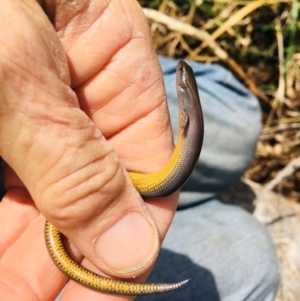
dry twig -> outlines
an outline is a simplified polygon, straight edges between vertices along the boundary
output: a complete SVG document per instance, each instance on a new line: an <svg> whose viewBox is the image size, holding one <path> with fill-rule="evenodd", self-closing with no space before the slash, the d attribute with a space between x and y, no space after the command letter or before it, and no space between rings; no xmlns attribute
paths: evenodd
<svg viewBox="0 0 300 301"><path fill-rule="evenodd" d="M243 70L235 60L229 57L227 53L216 43L206 31L197 29L191 25L185 23L165 15L165 14L159 12L151 9L144 9L144 14L151 20L163 24L169 28L169 29L182 34L187 35L206 42L209 47L219 59L225 62L233 71L236 74L242 79L251 91L261 99L268 102L268 99L262 91L260 91L252 80L249 79Z"/></svg>
<svg viewBox="0 0 300 301"><path fill-rule="evenodd" d="M284 179L292 175L296 170L300 168L300 157L298 157L292 160L279 172L278 173L274 179L270 181L267 185L265 185L259 197L263 197L264 194L274 189L278 184L283 182Z"/></svg>

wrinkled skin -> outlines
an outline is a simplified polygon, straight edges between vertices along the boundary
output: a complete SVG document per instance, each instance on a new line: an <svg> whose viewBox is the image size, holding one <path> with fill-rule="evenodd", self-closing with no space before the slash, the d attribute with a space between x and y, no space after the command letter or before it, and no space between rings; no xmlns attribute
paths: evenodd
<svg viewBox="0 0 300 301"><path fill-rule="evenodd" d="M147 21L135 0L81 0L65 1L1 0L0 29L2 42L0 46L0 136L0 154L8 164L5 181L7 192L0 204L0 282L1 300L53 300L67 283L63 300L131 300L135 297L114 296L92 291L71 281L57 269L50 258L44 240L45 217L67 237L66 243L75 259L91 270L114 277L133 279L138 282L143 282L149 273L174 214L178 198L178 193L161 200L143 201L129 180L126 170L149 172L157 170L165 164L174 148L161 72L153 47Z"/></svg>

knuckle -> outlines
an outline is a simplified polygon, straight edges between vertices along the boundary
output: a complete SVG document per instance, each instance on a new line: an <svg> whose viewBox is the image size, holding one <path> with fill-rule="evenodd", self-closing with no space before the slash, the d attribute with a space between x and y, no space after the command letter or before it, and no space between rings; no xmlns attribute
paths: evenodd
<svg viewBox="0 0 300 301"><path fill-rule="evenodd" d="M46 218L51 222L54 221L56 226L67 227L76 227L91 220L96 217L109 206L113 206L115 201L122 192L126 183L124 171L115 154L111 150L106 154L104 158L99 158L82 166L70 174L67 175L47 188L44 194L45 205L44 210L47 214Z"/></svg>

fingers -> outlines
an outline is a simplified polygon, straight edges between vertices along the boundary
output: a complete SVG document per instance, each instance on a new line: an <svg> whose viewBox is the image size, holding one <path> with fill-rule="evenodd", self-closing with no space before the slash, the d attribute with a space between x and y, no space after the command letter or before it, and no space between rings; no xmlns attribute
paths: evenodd
<svg viewBox="0 0 300 301"><path fill-rule="evenodd" d="M30 197L21 189L10 189L0 204L0 226L1 230L0 243L1 248L0 261L0 285L1 297L6 300L50 300L55 298L68 279L58 271L51 261L45 247L43 231L45 221L38 211L35 207Z"/></svg>
<svg viewBox="0 0 300 301"><path fill-rule="evenodd" d="M0 244L1 248L0 261L0 286L1 296L7 300L53 300L67 283L62 300L80 300L84 299L93 300L107 300L108 295L93 291L78 284L72 281L67 284L68 278L59 271L50 258L45 246L44 235L44 226L45 220L39 213L28 194L20 189L10 189L5 196L0 204L0 227L3 235L0 236ZM109 300L133 300L134 296L113 296L109 295ZM88 268L98 273L103 273L93 265L85 260L83 264ZM72 256L77 260L81 260L81 257L73 253ZM146 279L137 278L138 282Z"/></svg>
<svg viewBox="0 0 300 301"><path fill-rule="evenodd" d="M8 43L0 45L0 56L4 58L0 74L1 85L0 96L3 104L0 108L0 152L28 190L38 208L46 218L71 240L85 257L89 259L93 268L118 277L134 277L148 271L156 257L161 240L169 226L176 208L177 195L166 198L163 203L152 201L146 205L133 187L124 168L142 172L149 172L159 169L168 160L173 144L160 69L151 44L151 39L144 16L135 1L95 1L93 9L89 8L89 1L79 1L71 9L65 1L57 1L56 7L52 1L44 1L43 6L48 14L49 19L43 13L35 1L13 2L4 0L0 21L0 29L4 37L9 35ZM55 285L55 293L64 284L65 278L60 276ZM35 248L46 254L41 261L46 265L47 252L35 244ZM92 292L96 301L107 296ZM32 234L43 238L39 242L44 240L42 230ZM72 296L76 301L82 288L78 285L78 294ZM132 298L118 296L114 300L127 300ZM54 22L60 42L49 20ZM13 187L18 181L7 181ZM51 262L51 269L57 270ZM36 287L43 284L35 282ZM41 227L41 220L36 227Z"/></svg>
<svg viewBox="0 0 300 301"><path fill-rule="evenodd" d="M162 167L167 161L173 149L173 139L168 116L168 111L160 66L153 46L148 23L141 8L135 0L93 1L93 9L86 9L88 1L82 1L78 3L79 7L77 11L68 9L62 9L59 5L54 13L55 17L54 25L57 31L70 63L72 86L79 98L81 107L89 116L109 141L127 170L132 170L142 172L153 172Z"/></svg>
<svg viewBox="0 0 300 301"><path fill-rule="evenodd" d="M79 98L81 108L86 112L110 143L127 171L152 172L159 170L168 160L173 149L173 141L161 71L153 46L148 23L138 3L134 0L113 1L96 1L92 10L80 9L80 16L74 17L74 11L64 10L63 14L57 13L54 24L71 65L71 73L72 83ZM153 202L154 206L149 206L150 210L158 224L167 224L167 227L158 228L160 233L163 238L173 217L177 203L176 197L169 200ZM90 23L90 26L82 26L83 19ZM81 8L86 6L86 2L81 2ZM71 25L64 20L72 20Z"/></svg>
<svg viewBox="0 0 300 301"><path fill-rule="evenodd" d="M0 204L0 218L1 232L0 255L0 259L5 253L25 230L32 220L39 215L38 211L33 205L33 203L28 193L25 189L21 188L17 188L7 192L5 196Z"/></svg>
<svg viewBox="0 0 300 301"><path fill-rule="evenodd" d="M4 88L1 92L3 103L1 107L1 154L28 189L38 208L52 224L58 228L76 245L78 249L98 267L109 274L130 277L140 274L152 265L159 249L160 237L154 221L147 207L134 188L112 147L97 128L77 105L78 101L76 95L68 85L67 70L64 58L48 50L52 43L60 49L59 43L53 36L46 18L33 17L39 8L27 6L25 10L6 3L6 10L12 10L20 15L17 23L10 23L13 34L10 38L10 45L1 45L0 52L6 59L2 67L4 76L1 78ZM9 20L2 20L1 27L3 31ZM20 23L27 24L24 31Z"/></svg>

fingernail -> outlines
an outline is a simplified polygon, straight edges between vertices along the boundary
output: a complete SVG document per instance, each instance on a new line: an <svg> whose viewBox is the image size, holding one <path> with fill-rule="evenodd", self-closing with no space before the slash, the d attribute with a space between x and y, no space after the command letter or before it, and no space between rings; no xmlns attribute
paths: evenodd
<svg viewBox="0 0 300 301"><path fill-rule="evenodd" d="M158 252L159 242L157 229L147 220L145 216L138 212L134 211L123 217L115 223L98 238L95 245L96 252L101 259L113 273L121 274L125 275L132 272L140 270L149 263Z"/></svg>

